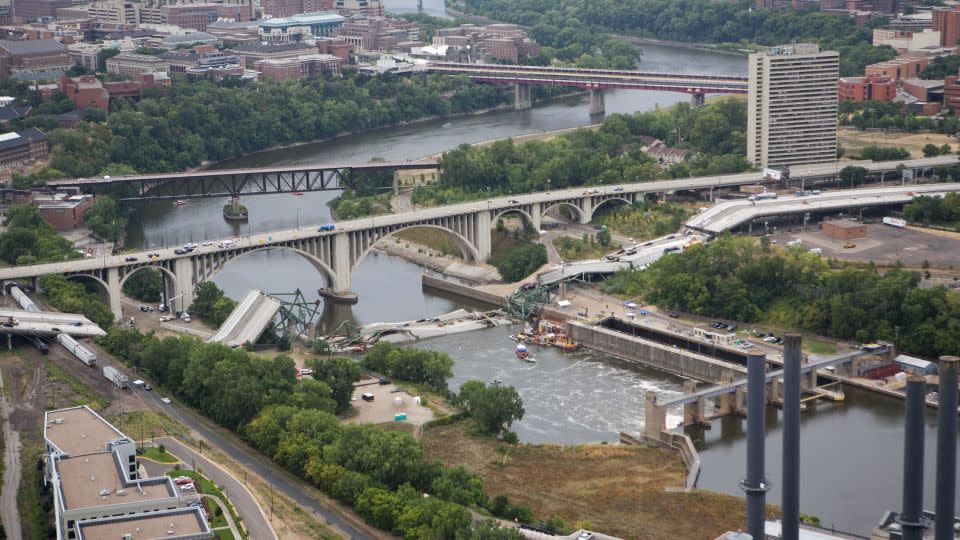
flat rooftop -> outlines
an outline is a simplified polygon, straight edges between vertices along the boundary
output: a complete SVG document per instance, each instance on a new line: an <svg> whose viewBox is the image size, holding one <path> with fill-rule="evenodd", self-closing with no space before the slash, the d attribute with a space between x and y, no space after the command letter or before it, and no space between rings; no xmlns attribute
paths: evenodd
<svg viewBox="0 0 960 540"><path fill-rule="evenodd" d="M69 510L163 499L177 496L170 483L163 479L162 483L155 479L146 479L127 483L117 464L113 453L101 453L60 459L57 467L61 480L61 487L65 508ZM101 496L101 492L110 493Z"/></svg>
<svg viewBox="0 0 960 540"><path fill-rule="evenodd" d="M834 220L824 221L822 225L828 225L844 229L850 229L863 227L866 226L862 223L850 220L841 219L839 220Z"/></svg>
<svg viewBox="0 0 960 540"><path fill-rule="evenodd" d="M196 535L204 534L213 535L201 514L199 508L192 508L160 513L143 514L98 520L78 522L79 540L119 539L127 537L133 540L156 540L161 539L196 538Z"/></svg>
<svg viewBox="0 0 960 540"><path fill-rule="evenodd" d="M75 456L107 451L107 442L126 437L125 435L92 410L84 406L46 412L44 436L47 441L58 448L64 454Z"/></svg>

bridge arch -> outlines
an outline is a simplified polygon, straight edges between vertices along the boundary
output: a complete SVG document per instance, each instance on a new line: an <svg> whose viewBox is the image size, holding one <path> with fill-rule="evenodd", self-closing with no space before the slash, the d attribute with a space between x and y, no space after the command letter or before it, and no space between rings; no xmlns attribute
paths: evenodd
<svg viewBox="0 0 960 540"><path fill-rule="evenodd" d="M495 212L491 219L491 226L495 226L498 219L502 218L505 214L516 213L521 214L528 224L533 226L540 221L535 219L531 214L525 210L515 207L511 207L495 211Z"/></svg>
<svg viewBox="0 0 960 540"><path fill-rule="evenodd" d="M245 250L237 250L224 259L222 263L214 267L211 272L201 277L194 285L194 287L205 281L212 280L225 268L232 262L249 254L262 251L277 250L285 250L298 254L317 269L325 279L325 285L330 286L338 282L336 274L331 267L319 258L308 252L298 248L281 244L273 244Z"/></svg>
<svg viewBox="0 0 960 540"><path fill-rule="evenodd" d="M133 275L145 269L150 268L158 270L168 278L173 287L173 291L177 289L177 281L176 276L170 269L158 264L156 265L143 265L135 268L124 274L122 278L120 278L120 288L122 289L126 281Z"/></svg>
<svg viewBox="0 0 960 540"><path fill-rule="evenodd" d="M417 228L431 228L439 230L443 232L457 244L465 260L469 262L479 262L481 258L479 250L470 240L449 228L439 225L424 223L413 223L415 224L404 225L397 228L384 235L380 236L361 252L351 266L351 272L355 270L360 265L362 261L377 244L383 240L405 230Z"/></svg>
<svg viewBox="0 0 960 540"><path fill-rule="evenodd" d="M607 204L615 201L619 203L623 203L629 206L634 203L627 198L618 196L611 197L606 198L596 204L593 209L588 221L592 220L595 215L596 215L597 211Z"/></svg>
<svg viewBox="0 0 960 540"><path fill-rule="evenodd" d="M579 207L571 202L565 201L558 201L543 208L542 213L541 211L542 216L547 216L550 210L557 208L562 208L564 207L569 208L575 211L575 217L578 221L583 222L584 214L583 210Z"/></svg>
<svg viewBox="0 0 960 540"><path fill-rule="evenodd" d="M79 272L75 272L73 273L67 273L63 274L65 278L74 280L87 279L91 280L99 285L101 289L101 297L109 306L111 303L111 288L107 282L99 276L93 273Z"/></svg>

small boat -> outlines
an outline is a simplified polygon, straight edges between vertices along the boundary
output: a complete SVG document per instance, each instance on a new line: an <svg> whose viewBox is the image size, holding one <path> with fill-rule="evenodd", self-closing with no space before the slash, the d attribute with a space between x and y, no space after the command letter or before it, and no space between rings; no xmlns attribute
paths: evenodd
<svg viewBox="0 0 960 540"><path fill-rule="evenodd" d="M516 349L516 353L519 358L525 361L532 362L535 360L530 357L530 353L523 343L517 345Z"/></svg>
<svg viewBox="0 0 960 540"><path fill-rule="evenodd" d="M521 339L516 334L512 334L508 336L509 339L515 341L520 341Z"/></svg>
<svg viewBox="0 0 960 540"><path fill-rule="evenodd" d="M295 196L301 196L305 193L301 191L294 191L292 194Z"/></svg>
<svg viewBox="0 0 960 540"><path fill-rule="evenodd" d="M502 383L502 381L498 379L493 379L490 384L493 385L498 385Z"/></svg>
<svg viewBox="0 0 960 540"><path fill-rule="evenodd" d="M185 206L188 202L187 200L183 200L179 199L174 202L174 205L178 207L183 206Z"/></svg>
<svg viewBox="0 0 960 540"><path fill-rule="evenodd" d="M441 128L446 128L451 126L453 124L449 123L446 123L442 125Z"/></svg>

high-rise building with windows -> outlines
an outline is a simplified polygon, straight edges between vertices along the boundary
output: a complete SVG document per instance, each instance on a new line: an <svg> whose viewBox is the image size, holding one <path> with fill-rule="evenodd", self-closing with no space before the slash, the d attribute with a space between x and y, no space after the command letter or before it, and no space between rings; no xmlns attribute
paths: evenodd
<svg viewBox="0 0 960 540"><path fill-rule="evenodd" d="M830 162L836 160L839 63L839 54L834 51L820 51L817 44L793 44L751 54L748 63L749 77L747 157L755 165L763 167Z"/></svg>

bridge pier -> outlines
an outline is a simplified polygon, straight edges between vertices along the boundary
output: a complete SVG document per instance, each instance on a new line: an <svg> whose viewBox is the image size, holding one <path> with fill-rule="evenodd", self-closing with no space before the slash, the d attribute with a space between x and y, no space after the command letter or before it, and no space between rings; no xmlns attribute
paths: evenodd
<svg viewBox="0 0 960 540"><path fill-rule="evenodd" d="M728 416L734 413L736 409L736 397L735 393L721 394L717 399L718 412L718 416ZM721 377L719 383L720 385L732 383L734 379L733 371L725 371L721 373Z"/></svg>
<svg viewBox="0 0 960 540"><path fill-rule="evenodd" d="M530 84L516 83L514 84L515 94L515 101L514 110L526 110L532 108L531 88Z"/></svg>
<svg viewBox="0 0 960 540"><path fill-rule="evenodd" d="M710 422L706 419L705 408L705 401L699 398L697 401L683 404L683 426L694 425L711 426ZM689 394L696 393L696 381L686 380L684 383L684 392Z"/></svg>
<svg viewBox="0 0 960 540"><path fill-rule="evenodd" d="M701 92L697 91L691 95L691 107L696 108L701 107L705 105L705 94Z"/></svg>
<svg viewBox="0 0 960 540"><path fill-rule="evenodd" d="M122 319L121 288L121 283L118 267L107 268L107 294L111 310L115 321L119 321Z"/></svg>
<svg viewBox="0 0 960 540"><path fill-rule="evenodd" d="M354 304L358 302L358 296L351 289L350 236L349 232L341 232L333 235L333 255L332 260L333 282L329 288L319 290L320 295L329 300L339 303Z"/></svg>
<svg viewBox="0 0 960 540"><path fill-rule="evenodd" d="M657 403L657 395L653 392L646 392L645 397L645 404L644 435L655 440L660 440L660 434L666 427L666 408Z"/></svg>
<svg viewBox="0 0 960 540"><path fill-rule="evenodd" d="M599 115L605 113L605 107L603 89L599 88L589 88L589 115Z"/></svg>

